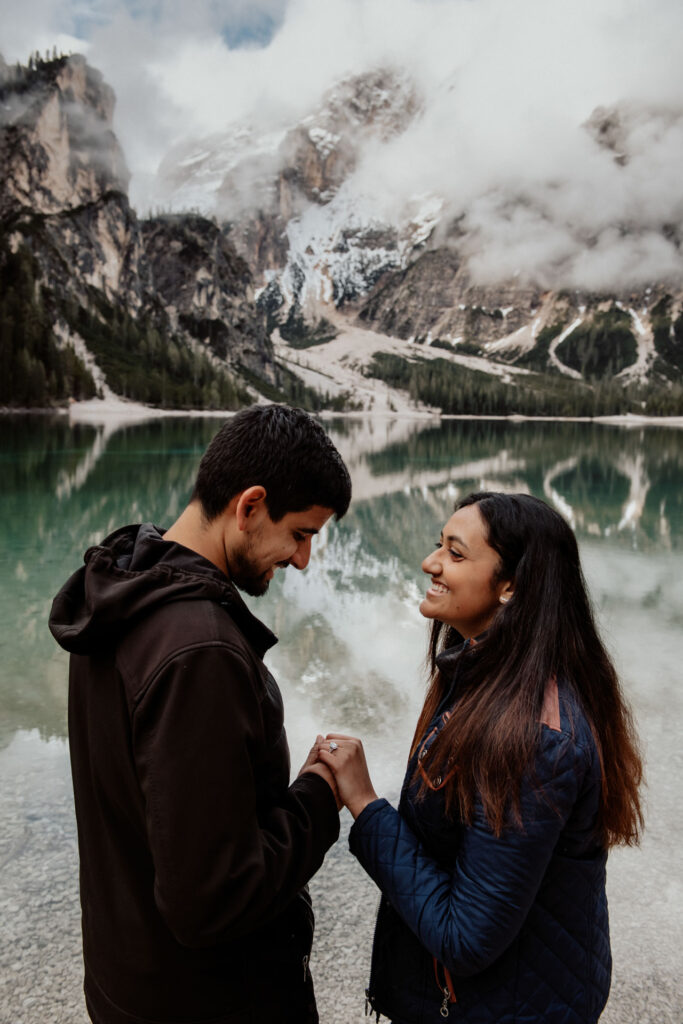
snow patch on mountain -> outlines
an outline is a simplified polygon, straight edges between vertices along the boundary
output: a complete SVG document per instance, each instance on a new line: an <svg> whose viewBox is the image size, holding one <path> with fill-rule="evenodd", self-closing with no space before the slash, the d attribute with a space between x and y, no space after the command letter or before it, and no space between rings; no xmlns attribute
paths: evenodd
<svg viewBox="0 0 683 1024"><path fill-rule="evenodd" d="M578 380L583 379L581 373L562 362L556 353L558 347L583 321L582 316L574 320L570 325L551 341L548 352L550 363L557 369L564 374Z"/></svg>
<svg viewBox="0 0 683 1024"><path fill-rule="evenodd" d="M335 149L341 140L341 135L332 133L320 127L311 127L308 133L309 137L316 147L318 151L325 160Z"/></svg>
<svg viewBox="0 0 683 1024"><path fill-rule="evenodd" d="M355 193L352 180L343 184L331 201L322 206L312 204L299 216L289 221L286 231L289 244L288 262L279 277L280 290L287 305L295 303L306 309L315 308L321 303L338 306L366 294L381 276L388 271L403 269L417 249L422 247L439 221L443 202L437 197L428 195L414 197L398 225L390 226L377 217L375 200Z"/></svg>
<svg viewBox="0 0 683 1024"><path fill-rule="evenodd" d="M308 385L333 397L346 394L350 402L360 410L376 413L437 414L438 410L412 400L406 392L390 387L383 381L367 376L367 369L378 351L410 360L417 358L446 360L455 364L496 377L505 383L533 375L530 370L496 362L486 358L454 352L364 329L336 314L334 320L339 333L332 341L302 349L294 348L284 341L277 330L273 333L274 355Z"/></svg>
<svg viewBox="0 0 683 1024"><path fill-rule="evenodd" d="M633 364L625 368L616 377L625 382L642 382L646 381L657 354L655 349L653 333L645 324L636 310L629 308L628 312L631 317L635 329L634 334L637 344L637 358Z"/></svg>
<svg viewBox="0 0 683 1024"><path fill-rule="evenodd" d="M250 165L261 162L268 167L275 162L278 151L286 135L286 129L276 129L259 132L249 125L240 124L227 131L210 137L183 143L173 148L161 164L157 173L158 192L161 206L171 212L197 211L205 216L215 215L221 207L220 195L226 178L248 159Z"/></svg>

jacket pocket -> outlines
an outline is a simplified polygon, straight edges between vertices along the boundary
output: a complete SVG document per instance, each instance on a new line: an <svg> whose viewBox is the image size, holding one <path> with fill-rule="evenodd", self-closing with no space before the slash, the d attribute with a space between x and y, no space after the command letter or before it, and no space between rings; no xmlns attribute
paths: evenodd
<svg viewBox="0 0 683 1024"><path fill-rule="evenodd" d="M260 929L258 935L259 958L275 965L289 965L298 964L301 968L304 958L310 958L314 929L314 915L308 890L301 890L287 909L271 922Z"/></svg>

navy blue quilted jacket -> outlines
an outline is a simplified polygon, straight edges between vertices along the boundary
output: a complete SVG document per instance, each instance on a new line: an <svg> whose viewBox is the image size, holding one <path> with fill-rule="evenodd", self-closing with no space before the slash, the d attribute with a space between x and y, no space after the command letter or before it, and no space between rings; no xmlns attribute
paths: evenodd
<svg viewBox="0 0 683 1024"><path fill-rule="evenodd" d="M447 1019L465 1024L594 1024L606 1003L610 985L611 963L605 881L606 852L595 844L594 831L600 796L600 767L590 726L568 687L558 686L559 719L554 728L539 723L539 744L531 779L521 785L523 831L511 827L496 839L478 805L471 827L445 815L443 789L429 790L424 798L416 802L415 759L433 740L457 698L459 649L455 648L440 655L439 668L454 675L452 685L427 732L425 740L409 763L397 812L384 798L372 802L358 817L350 833L350 848L382 891L374 941L369 997L373 1010L401 1024L433 1024Z"/></svg>

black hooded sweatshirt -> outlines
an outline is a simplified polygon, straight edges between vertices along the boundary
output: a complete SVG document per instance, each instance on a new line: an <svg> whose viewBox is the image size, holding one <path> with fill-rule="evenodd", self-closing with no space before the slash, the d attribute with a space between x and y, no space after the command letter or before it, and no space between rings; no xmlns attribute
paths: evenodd
<svg viewBox="0 0 683 1024"><path fill-rule="evenodd" d="M261 658L277 638L250 612L225 574L197 553L164 539L161 531L147 524L122 528L85 554L85 565L70 578L54 599L49 627L59 644L70 652L69 735L79 841L86 1000L92 1020L100 1024L244 1024L317 1021L307 965L314 927L306 884L339 834L339 822L332 790L319 776L308 772L289 785L290 766L280 691Z"/></svg>

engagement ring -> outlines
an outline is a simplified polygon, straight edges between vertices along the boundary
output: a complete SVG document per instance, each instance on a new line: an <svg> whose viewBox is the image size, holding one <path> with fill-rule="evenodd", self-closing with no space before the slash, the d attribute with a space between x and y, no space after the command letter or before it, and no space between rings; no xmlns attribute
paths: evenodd
<svg viewBox="0 0 683 1024"><path fill-rule="evenodd" d="M332 753L338 749L338 745L335 741L331 741L329 745L329 751Z"/></svg>

